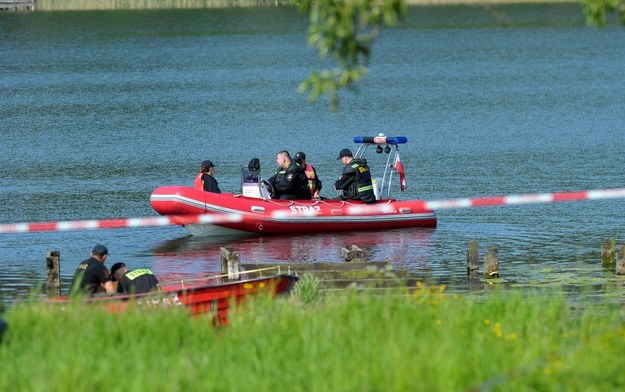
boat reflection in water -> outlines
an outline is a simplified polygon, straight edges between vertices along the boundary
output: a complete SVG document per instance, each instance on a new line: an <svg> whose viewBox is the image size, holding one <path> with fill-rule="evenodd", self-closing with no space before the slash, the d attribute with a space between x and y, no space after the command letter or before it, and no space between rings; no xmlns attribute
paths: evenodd
<svg viewBox="0 0 625 392"><path fill-rule="evenodd" d="M225 236L205 237L190 236L169 241L153 249L154 254L153 269L158 276L168 276L182 278L219 273L221 269L221 247L228 247L239 254L241 263L270 264L285 262L298 263L317 262L343 262L341 248L350 245L356 245L365 251L367 261L391 261L394 269L407 270L411 272L422 272L428 268L432 250L430 241L435 229L410 228L377 232L370 231L286 236L243 236L229 237Z"/></svg>

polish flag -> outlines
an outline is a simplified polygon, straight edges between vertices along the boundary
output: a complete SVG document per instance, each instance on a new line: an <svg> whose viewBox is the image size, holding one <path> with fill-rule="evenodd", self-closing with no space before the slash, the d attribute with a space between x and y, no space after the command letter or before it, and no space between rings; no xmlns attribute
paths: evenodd
<svg viewBox="0 0 625 392"><path fill-rule="evenodd" d="M403 165L400 159L399 153L398 155L397 153L395 160L394 166L395 170L399 173L400 181L400 185L401 191L405 190L407 186L406 185L405 173Z"/></svg>

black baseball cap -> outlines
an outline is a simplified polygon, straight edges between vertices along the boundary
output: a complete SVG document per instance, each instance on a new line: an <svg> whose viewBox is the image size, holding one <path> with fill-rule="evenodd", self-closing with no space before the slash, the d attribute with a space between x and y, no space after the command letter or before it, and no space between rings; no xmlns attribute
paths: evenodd
<svg viewBox="0 0 625 392"><path fill-rule="evenodd" d="M94 246L92 250L92 254L100 256L107 255L108 255L108 251L107 247L101 244L98 244Z"/></svg>
<svg viewBox="0 0 625 392"><path fill-rule="evenodd" d="M306 156L304 152L300 151L295 154L295 160L299 159L304 160L306 160Z"/></svg>
<svg viewBox="0 0 625 392"><path fill-rule="evenodd" d="M115 279L115 272L121 268L126 267L126 266L124 263L120 262L116 263L111 267L111 275L113 279L114 281Z"/></svg>
<svg viewBox="0 0 625 392"><path fill-rule="evenodd" d="M342 158L347 156L348 157L353 157L352 151L346 148L341 150L337 159L338 160Z"/></svg>

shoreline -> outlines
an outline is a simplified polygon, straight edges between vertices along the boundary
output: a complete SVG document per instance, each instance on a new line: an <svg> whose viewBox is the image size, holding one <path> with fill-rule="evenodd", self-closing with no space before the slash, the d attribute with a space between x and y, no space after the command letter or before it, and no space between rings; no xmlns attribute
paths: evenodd
<svg viewBox="0 0 625 392"><path fill-rule="evenodd" d="M34 0L34 10L39 11L92 11L96 10L167 9L238 8L267 7L281 7L290 6L289 0L107 0L67 0L63 1L53 0ZM581 0L406 0L406 5L411 7L428 6L471 5L492 5L521 4L548 4L581 3Z"/></svg>

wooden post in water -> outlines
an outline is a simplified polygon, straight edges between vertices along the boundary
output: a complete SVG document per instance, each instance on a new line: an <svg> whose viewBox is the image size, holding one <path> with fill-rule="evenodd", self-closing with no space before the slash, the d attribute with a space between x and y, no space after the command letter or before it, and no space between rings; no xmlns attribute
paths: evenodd
<svg viewBox="0 0 625 392"><path fill-rule="evenodd" d="M47 281L47 295L52 298L60 296L61 285L60 284L60 250L51 250L53 251L48 251L46 259Z"/></svg>
<svg viewBox="0 0 625 392"><path fill-rule="evenodd" d="M365 260L364 252L361 248L356 245L349 245L342 248L341 253L345 261L349 261L360 262Z"/></svg>
<svg viewBox="0 0 625 392"><path fill-rule="evenodd" d="M603 266L610 266L614 264L616 260L615 255L615 242L614 238L607 238L605 244L601 248L601 257Z"/></svg>
<svg viewBox="0 0 625 392"><path fill-rule="evenodd" d="M469 275L479 273L479 241L471 241L467 250L467 271Z"/></svg>
<svg viewBox="0 0 625 392"><path fill-rule="evenodd" d="M616 268L615 270L616 274L621 275L625 275L625 245L621 245L620 252L617 254L616 259Z"/></svg>
<svg viewBox="0 0 625 392"><path fill-rule="evenodd" d="M499 276L498 263L498 251L496 247L491 247L485 257L484 262L484 278L495 278Z"/></svg>
<svg viewBox="0 0 625 392"><path fill-rule="evenodd" d="M239 280L240 276L239 268L240 262L240 257L238 253L233 251L231 248L224 247L220 247L221 255L221 266L222 274L228 274L228 280Z"/></svg>

